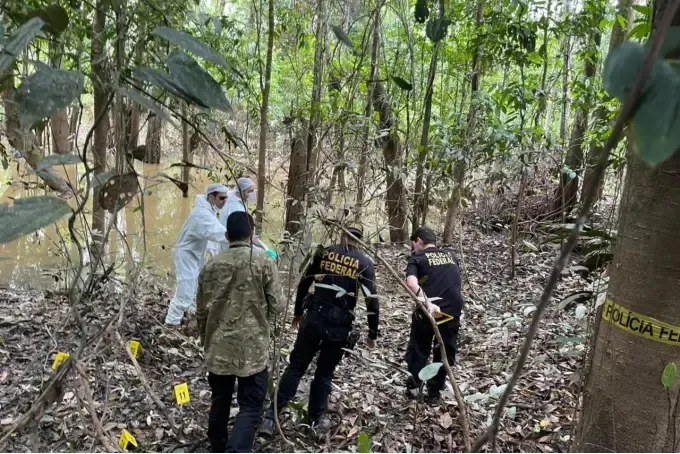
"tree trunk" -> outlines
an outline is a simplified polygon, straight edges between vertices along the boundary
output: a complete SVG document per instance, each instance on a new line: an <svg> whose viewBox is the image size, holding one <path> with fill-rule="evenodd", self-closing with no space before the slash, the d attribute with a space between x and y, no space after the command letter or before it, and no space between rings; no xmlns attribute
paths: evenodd
<svg viewBox="0 0 680 454"><path fill-rule="evenodd" d="M618 20L615 20L612 28L610 40L609 53L624 41L626 35L632 29L633 19L633 0L619 0L617 8L617 15L627 18L626 31L622 28ZM596 164L599 160L604 150L602 146L595 146L588 154L587 165L585 172L583 181L582 194L585 194L590 186L595 184L594 171ZM603 122L609 122L608 111L604 105L612 98L607 96L602 102L594 114L593 124L594 126ZM604 179L598 183L597 192L597 201L602 197L604 185Z"/></svg>
<svg viewBox="0 0 680 454"><path fill-rule="evenodd" d="M653 169L631 156L622 194L620 221L607 293L608 300L620 306L623 312L608 310L609 302L601 312L607 318L598 315L596 333L593 337L592 365L588 372L578 439L580 452L678 452L680 445L677 438L680 425L678 414L679 392L678 381L665 390L661 378L665 365L677 360L678 331L660 327L657 322L645 329L639 320L627 311L632 311L674 326L680 325L680 309L676 291L680 283L680 254L670 253L680 245L677 233L680 228L680 219L677 208L680 204L680 154L676 152L672 158ZM656 28L669 4L670 0L657 0L654 5L653 22ZM680 26L680 13L673 18L673 26ZM659 338L671 341L671 345L659 342ZM677 52L668 58L677 58ZM630 331L637 329L637 336Z"/></svg>
<svg viewBox="0 0 680 454"><path fill-rule="evenodd" d="M534 126L538 127L541 117L546 110L547 104L549 98L546 92L546 86L548 67L549 28L551 19L551 11L552 1L548 0L546 10L546 15L542 17L544 18L543 41L543 45L541 48L541 56L543 60L543 65L541 79L541 88L538 108L537 108L535 117Z"/></svg>
<svg viewBox="0 0 680 454"><path fill-rule="evenodd" d="M80 116L80 108L78 104L74 104L71 111L69 122L69 134L70 146L69 144L71 150L75 149L77 144L77 135L79 126Z"/></svg>
<svg viewBox="0 0 680 454"><path fill-rule="evenodd" d="M182 123L182 139L183 161L187 163L191 163L190 142L190 138L188 130L188 122L183 120ZM190 167L186 166L182 166L182 181L187 184L186 188L183 192L183 197L188 198L188 188L190 176ZM186 102L182 101L181 104L182 117L188 119L188 110Z"/></svg>
<svg viewBox="0 0 680 454"><path fill-rule="evenodd" d="M365 110L365 123L361 148L359 165L357 175L357 191L355 213L355 220L359 221L362 217L368 160L369 150L372 148L370 144L370 136L373 113L373 94L377 72L378 56L380 40L380 12L384 1L378 0L376 1L373 25L373 33L371 51L371 57L369 75L367 83L367 94Z"/></svg>
<svg viewBox="0 0 680 454"><path fill-rule="evenodd" d="M67 154L71 153L71 143L69 135L70 126L67 111L66 109L62 109L52 116L50 121L52 140L52 151L56 154Z"/></svg>
<svg viewBox="0 0 680 454"><path fill-rule="evenodd" d="M304 126L296 130L295 134L291 133L291 154L286 194L286 207L285 228L292 236L300 231L302 227L301 223L304 212L304 205L306 186L307 157L305 140L308 136ZM295 129L294 125L291 129Z"/></svg>
<svg viewBox="0 0 680 454"><path fill-rule="evenodd" d="M310 119L307 131L306 151L307 155L306 162L306 172L305 181L307 189L307 202L311 207L316 197L316 180L315 176L317 164L317 157L318 153L316 136L320 121L320 109L322 85L322 79L324 68L324 55L326 32L325 5L325 0L317 0L316 15L315 46L314 72L310 112Z"/></svg>
<svg viewBox="0 0 680 454"><path fill-rule="evenodd" d="M261 234L264 209L264 199L266 187L266 167L267 151L268 117L269 101L271 82L272 60L274 37L274 0L268 0L268 37L264 83L262 90L262 102L260 114L260 128L259 151L258 176L257 207L256 217L258 230Z"/></svg>
<svg viewBox="0 0 680 454"><path fill-rule="evenodd" d="M569 96L570 58L571 46L571 36L568 32L565 36L562 47L562 104L560 126L560 140L563 148L566 147L567 139L567 126L570 107ZM564 7L564 14L569 17L570 14L570 0L565 0Z"/></svg>
<svg viewBox="0 0 680 454"><path fill-rule="evenodd" d="M161 147L162 119L156 115L151 113L147 121L147 127L145 145L146 149L145 152L144 163L153 164L159 164L161 159Z"/></svg>
<svg viewBox="0 0 680 454"><path fill-rule="evenodd" d="M456 161L453 175L455 184L447 203L447 209L443 239L445 244L453 244L456 227L460 217L461 206L461 202L465 186L466 168L466 163L464 159ZM467 125L466 136L470 136L472 130L475 126L476 112L476 98L478 93L481 74L481 38L479 35L475 37L475 44L472 59L472 72L470 90L471 96L470 105L467 118ZM484 0L479 0L476 16L476 30L481 30L484 14Z"/></svg>
<svg viewBox="0 0 680 454"><path fill-rule="evenodd" d="M95 122L100 119L95 125L93 147L93 158L94 164L93 171L95 176L105 171L107 167L106 155L110 125L109 121L108 108L109 87L105 56L106 42L105 28L106 24L106 16L109 3L105 0L98 0L95 8L93 30L91 41L91 56L92 78L94 90L94 114ZM93 190L93 211L92 215L93 249L92 263L94 272L100 260L103 249L103 238L106 222L106 213L99 203L100 184Z"/></svg>
<svg viewBox="0 0 680 454"><path fill-rule="evenodd" d="M424 108L423 125L420 143L417 158L417 168L414 195L413 209L412 230L414 231L423 220L422 218L425 211L425 199L423 191L423 181L426 161L429 153L429 133L431 118L433 91L434 93L434 81L437 67L438 53L442 40L435 42L432 52L427 81L424 103ZM444 17L444 0L439 0L439 18L441 21Z"/></svg>
<svg viewBox="0 0 680 454"><path fill-rule="evenodd" d="M403 151L397 129L397 120L394 114L389 97L385 90L384 85L380 82L376 82L373 94L374 109L379 113L381 130L388 130L388 135L382 144L386 168L386 177L387 187L385 203L390 231L390 241L396 243L406 243L408 239L408 218L407 191L404 179L405 173Z"/></svg>

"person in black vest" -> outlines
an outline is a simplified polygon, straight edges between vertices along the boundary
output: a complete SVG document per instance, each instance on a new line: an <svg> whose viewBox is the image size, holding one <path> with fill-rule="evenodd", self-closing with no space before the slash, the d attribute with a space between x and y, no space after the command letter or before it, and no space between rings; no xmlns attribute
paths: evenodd
<svg viewBox="0 0 680 454"><path fill-rule="evenodd" d="M375 284L375 273L372 261L358 249L356 241L344 233L341 243L322 249L316 254L298 284L292 327L299 330L295 344L290 356L290 363L280 379L277 400L277 408L280 413L295 396L301 379L315 356L319 353L314 377L310 390L308 409L308 424L318 432L330 429L330 421L324 415L329 398L334 371L344 354L343 348L352 348L351 335L354 312L359 292L365 293L369 329L367 345L373 349L378 335L379 307ZM273 402L266 412L260 432L269 435L274 433L274 407ZM346 229L358 238L363 237L363 229L358 225L352 225ZM309 288L314 282L314 292L310 295Z"/></svg>
<svg viewBox="0 0 680 454"><path fill-rule="evenodd" d="M407 263L406 272L406 282L408 287L424 302L435 319L442 319L442 323L438 325L446 351L448 363L453 366L455 357L462 305L460 269L458 259L450 249L436 247L436 235L429 227L421 226L416 229L410 238L413 252ZM431 322L421 308L417 307L413 314L409 341L405 357L408 368L411 375L407 381L407 392L412 396L417 395L417 391L423 384L418 377L420 370L427 365L428 358L434 346L433 362L442 362L440 350ZM446 376L445 368L441 367L437 375L428 381L425 399L431 403L438 403L445 384ZM448 321L444 321L445 314L454 317Z"/></svg>

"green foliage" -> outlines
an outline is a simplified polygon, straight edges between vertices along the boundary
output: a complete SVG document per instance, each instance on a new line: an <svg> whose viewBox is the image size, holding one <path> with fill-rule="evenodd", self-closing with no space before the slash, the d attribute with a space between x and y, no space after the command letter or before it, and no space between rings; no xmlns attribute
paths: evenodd
<svg viewBox="0 0 680 454"><path fill-rule="evenodd" d="M71 208L66 201L52 196L37 196L35 197L27 197L15 200L13 205L5 204L0 205L0 244L7 243L12 241L20 237L34 232L60 219L67 214L71 212Z"/></svg>
<svg viewBox="0 0 680 454"><path fill-rule="evenodd" d="M39 163L36 170L43 171L48 169L55 165L62 165L81 164L82 162L81 158L77 155L69 154L62 155L50 155L42 158Z"/></svg>
<svg viewBox="0 0 680 454"><path fill-rule="evenodd" d="M42 30L55 36L59 36L62 32L66 30L69 24L69 16L64 8L57 4L53 4L41 9L32 11L28 14L28 18L38 17L42 19L45 23L42 28Z"/></svg>
<svg viewBox="0 0 680 454"><path fill-rule="evenodd" d="M148 98L142 95L136 90L128 90L124 88L120 87L116 89L126 97L140 105L142 107L147 109L155 114L164 121L166 121L174 125L175 125L174 121L171 118L160 105Z"/></svg>
<svg viewBox="0 0 680 454"><path fill-rule="evenodd" d="M9 70L18 56L23 53L29 44L39 33L45 23L40 17L34 17L25 23L17 30L12 35L8 42L6 42L0 55L0 75L4 74L8 70Z"/></svg>
<svg viewBox="0 0 680 454"><path fill-rule="evenodd" d="M665 389L670 389L674 384L676 380L677 376L677 365L673 362L669 362L665 367L663 371L661 380L663 385Z"/></svg>
<svg viewBox="0 0 680 454"><path fill-rule="evenodd" d="M636 144L636 151L640 159L650 166L655 167L672 156L680 146L680 73L667 61L657 60L654 64L645 89L632 118L632 130ZM625 103L635 84L647 52L640 43L625 42L610 53L606 61L603 75L605 88L608 93Z"/></svg>
<svg viewBox="0 0 680 454"><path fill-rule="evenodd" d="M409 91L413 89L413 87L410 83L405 80L401 78L396 76L392 76L392 79L399 88L405 91Z"/></svg>
<svg viewBox="0 0 680 454"><path fill-rule="evenodd" d="M414 14L415 21L418 23L425 23L429 16L429 10L427 0L417 0L415 7Z"/></svg>
<svg viewBox="0 0 680 454"><path fill-rule="evenodd" d="M419 379L425 382L435 377L443 365L441 362L434 362L421 369L418 375Z"/></svg>
<svg viewBox="0 0 680 454"><path fill-rule="evenodd" d="M427 22L426 29L426 36L434 43L435 43L444 39L447 33L447 29L451 22L449 19L436 19L432 18Z"/></svg>
<svg viewBox="0 0 680 454"><path fill-rule="evenodd" d="M183 52L179 51L173 51L168 58L167 64L171 74L186 94L188 94L187 100L193 100L194 103L202 107L213 108L227 112L231 112L231 107L224 94L219 83L193 59Z"/></svg>
<svg viewBox="0 0 680 454"><path fill-rule="evenodd" d="M345 32L343 31L341 27L333 25L331 28L338 40L341 42L351 50L354 55L358 54L352 42Z"/></svg>
<svg viewBox="0 0 680 454"><path fill-rule="evenodd" d="M365 432L361 432L358 436L357 452L362 453L371 453L371 437L367 434Z"/></svg>
<svg viewBox="0 0 680 454"><path fill-rule="evenodd" d="M39 69L25 80L19 88L16 95L17 108L22 126L29 127L39 120L51 116L61 109L68 107L83 92L84 78L82 72L59 70L42 65Z"/></svg>
<svg viewBox="0 0 680 454"><path fill-rule="evenodd" d="M198 56L208 61L210 61L227 69L231 69L231 65L229 65L224 57L213 49L201 41L186 33L167 27L157 27L151 33L155 35L161 37Z"/></svg>

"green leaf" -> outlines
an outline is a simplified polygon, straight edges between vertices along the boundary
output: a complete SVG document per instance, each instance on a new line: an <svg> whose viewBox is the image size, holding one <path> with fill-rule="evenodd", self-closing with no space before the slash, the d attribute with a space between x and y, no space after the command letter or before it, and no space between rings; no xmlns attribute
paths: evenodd
<svg viewBox="0 0 680 454"><path fill-rule="evenodd" d="M116 88L121 94L129 99L134 101L141 106L156 114L160 118L164 121L166 121L176 126L171 117L164 110L161 105L146 97L142 95L139 91L134 89L130 90L120 87Z"/></svg>
<svg viewBox="0 0 680 454"><path fill-rule="evenodd" d="M46 170L50 168L55 165L60 165L81 164L82 162L81 158L77 155L69 154L62 155L50 155L45 157L40 160L37 166L37 170L41 171Z"/></svg>
<svg viewBox="0 0 680 454"><path fill-rule="evenodd" d="M58 220L67 214L71 212L71 208L65 200L50 196L38 196L34 197L27 197L15 200L13 205L5 204L0 205L0 244L12 241L20 237L34 232Z"/></svg>
<svg viewBox="0 0 680 454"><path fill-rule="evenodd" d="M409 91L413 89L413 87L410 83L405 80L401 78L396 76L392 76L392 79L399 88L406 91Z"/></svg>
<svg viewBox="0 0 680 454"><path fill-rule="evenodd" d="M52 4L43 9L35 10L28 13L28 18L38 17L42 19L45 23L41 29L55 36L59 36L69 25L69 17L67 11L61 6L57 4Z"/></svg>
<svg viewBox="0 0 680 454"><path fill-rule="evenodd" d="M427 0L417 0L415 7L414 16L416 23L425 23L429 16L429 10Z"/></svg>
<svg viewBox="0 0 680 454"><path fill-rule="evenodd" d="M371 451L371 437L367 434L365 432L361 432L358 437L358 442L357 451L360 453L370 453Z"/></svg>
<svg viewBox="0 0 680 454"><path fill-rule="evenodd" d="M426 35L431 41L435 43L442 40L446 36L448 27L451 22L449 19L431 19L427 22L426 29Z"/></svg>
<svg viewBox="0 0 680 454"><path fill-rule="evenodd" d="M645 22L646 23L641 23L632 28L628 35L628 39L645 39L649 34L651 30L651 27L649 23Z"/></svg>
<svg viewBox="0 0 680 454"><path fill-rule="evenodd" d="M352 42L346 34L342 29L341 27L337 26L331 26L332 30L336 36L339 41L340 41L351 50L356 55L356 51Z"/></svg>
<svg viewBox="0 0 680 454"><path fill-rule="evenodd" d="M651 16L651 9L649 6L641 5L631 5L632 8L636 11L644 15L645 16Z"/></svg>
<svg viewBox="0 0 680 454"><path fill-rule="evenodd" d="M435 377L439 371L443 364L440 362L434 362L421 369L418 374L418 378L423 381L427 381Z"/></svg>
<svg viewBox="0 0 680 454"><path fill-rule="evenodd" d="M665 367L662 374L662 383L665 389L670 389L674 384L676 380L677 376L677 365L673 362L669 362Z"/></svg>
<svg viewBox="0 0 680 454"><path fill-rule="evenodd" d="M200 100L193 99L190 94L185 92L181 85L167 73L156 69L145 67L138 67L133 71L133 75L136 79L150 83L165 90L174 95L190 102L199 104Z"/></svg>
<svg viewBox="0 0 680 454"><path fill-rule="evenodd" d="M647 84L631 122L631 130L635 139L636 151L640 159L653 168L670 157L680 148L680 74L666 61L657 60L654 64ZM604 86L608 93L625 103L641 69L647 51L639 43L625 42L610 53L605 63L604 73Z"/></svg>
<svg viewBox="0 0 680 454"><path fill-rule="evenodd" d="M15 60L27 47L33 38L39 34L45 22L40 17L33 17L15 31L0 53L0 74L4 73L11 67Z"/></svg>
<svg viewBox="0 0 680 454"><path fill-rule="evenodd" d="M203 42L184 32L167 27L157 27L151 33L163 38L181 47L185 50L198 56L206 60L221 66L227 69L231 69L231 67L224 57L212 48Z"/></svg>
<svg viewBox="0 0 680 454"><path fill-rule="evenodd" d="M107 171L105 172L101 172L94 175L93 176L91 186L93 189L101 186L104 184L110 179L116 175L113 171Z"/></svg>
<svg viewBox="0 0 680 454"><path fill-rule="evenodd" d="M58 111L67 107L82 93L84 84L84 77L82 73L77 71L67 71L43 66L25 80L17 91L16 98L17 109L22 127L29 127L42 118L50 117Z"/></svg>
<svg viewBox="0 0 680 454"><path fill-rule="evenodd" d="M184 91L197 100L199 105L212 108L215 108L224 112L231 112L231 107L222 90L218 82L193 59L186 54L180 51L173 51L168 58L167 65L174 79Z"/></svg>

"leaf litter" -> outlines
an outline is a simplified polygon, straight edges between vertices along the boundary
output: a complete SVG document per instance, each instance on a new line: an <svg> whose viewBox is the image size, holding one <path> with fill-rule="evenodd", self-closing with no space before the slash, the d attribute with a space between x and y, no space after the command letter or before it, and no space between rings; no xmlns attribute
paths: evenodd
<svg viewBox="0 0 680 454"><path fill-rule="evenodd" d="M403 360L408 339L412 303L382 265L376 265L378 292L381 302L381 333L376 350L365 349L366 317L359 304L357 324L364 337L337 368L327 412L335 427L322 437L313 435L302 423L312 374L308 373L301 384L297 399L281 416L282 429L294 448L277 436L270 439L256 438L255 452L309 452L332 451L357 452L360 433L368 434L373 452L464 451L459 415L450 383L444 391L441 405L433 406L405 397L406 366ZM87 348L80 360L86 371L97 415L107 436L116 442L123 428L133 434L143 451L170 452L209 452L206 429L211 396L198 340L161 326L173 286L160 285L158 277L150 276L129 295L120 332L125 341L138 340L144 351L137 359L152 388L181 427L181 437L175 437L167 421L142 386L128 357L110 335ZM553 264L558 247L520 253L514 282L508 279L509 254L504 235L467 230L463 239L464 264L471 286L464 285L465 305L454 372L466 403L473 439L485 429L509 378L535 304ZM579 308L570 306L546 315L524 371L504 413L497 448L505 452L565 452L569 447L580 382L586 324ZM51 368L56 353L76 350L79 331L64 295L49 291L39 294L0 289L0 432L4 432L27 411L54 372ZM10 451L103 451L77 385L75 371L66 378L63 395L40 419L9 438L4 448ZM81 312L87 324L100 327L119 313L121 288L109 281ZM592 284L594 278L574 271L565 273L552 300L555 308L561 299ZM295 338L288 325L278 341L281 373ZM377 249L399 271L405 265L405 249L388 247ZM173 399L172 388L187 382L191 401L180 408Z"/></svg>

